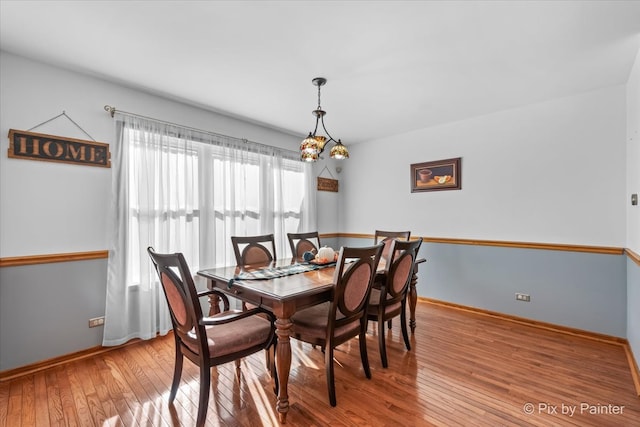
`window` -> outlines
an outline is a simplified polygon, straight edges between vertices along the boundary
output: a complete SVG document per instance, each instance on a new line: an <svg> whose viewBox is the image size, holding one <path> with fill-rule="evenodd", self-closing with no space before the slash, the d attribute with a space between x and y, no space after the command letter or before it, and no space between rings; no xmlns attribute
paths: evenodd
<svg viewBox="0 0 640 427"><path fill-rule="evenodd" d="M144 281L142 269L149 268L145 249L150 245L160 251L183 252L193 269L232 264L234 260L230 240L231 235L255 235L273 232L277 240L277 250L280 257L290 256L290 250L286 242L286 232L299 232L306 192L305 175L308 166L297 160L282 158L265 153L240 150L234 147L220 146L191 139L126 128L124 133L129 140L128 159L128 175L130 223L128 236L129 254L129 285L137 285Z"/></svg>
<svg viewBox="0 0 640 427"><path fill-rule="evenodd" d="M133 338L149 339L172 328L163 292L147 252L150 245L159 253L182 252L194 274L202 268L234 264L235 259L231 245L231 236L273 233L276 237L276 251L281 258L289 254L285 233L315 228L315 195L312 185L311 166L298 160L298 154L232 138L194 130L121 113L116 120L118 140L112 150L112 189L113 201L110 214L110 235L105 322L103 345L119 345Z"/></svg>

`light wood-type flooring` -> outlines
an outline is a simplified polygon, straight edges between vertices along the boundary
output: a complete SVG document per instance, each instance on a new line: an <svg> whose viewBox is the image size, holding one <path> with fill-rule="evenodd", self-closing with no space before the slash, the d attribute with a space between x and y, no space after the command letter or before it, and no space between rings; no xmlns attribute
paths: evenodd
<svg viewBox="0 0 640 427"><path fill-rule="evenodd" d="M380 364L375 323L370 323L367 340L372 373L372 380L365 379L361 366L357 339L342 345L336 353L336 377L337 407L328 405L323 354L319 349L294 341L289 393L291 406L286 425L295 426L591 426L640 426L640 400L637 396L624 350L621 346L419 301L417 309L417 327L410 352L404 349L397 318L387 336L389 368L383 369ZM173 408L166 403L173 369L174 350L173 337L168 335L0 383L0 426L192 426L197 412L198 370L186 360L182 383ZM243 359L238 380L233 362L214 369L207 420L210 426L260 426L278 425L274 396L262 353Z"/></svg>

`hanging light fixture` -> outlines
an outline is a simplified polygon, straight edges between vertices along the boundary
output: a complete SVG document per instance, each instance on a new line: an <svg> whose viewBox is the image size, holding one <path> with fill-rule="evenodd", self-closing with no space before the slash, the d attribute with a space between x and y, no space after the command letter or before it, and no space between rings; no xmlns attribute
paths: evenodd
<svg viewBox="0 0 640 427"><path fill-rule="evenodd" d="M316 121L314 131L310 133L302 142L300 146L301 158L303 161L312 162L317 161L320 155L324 150L327 143L332 142L336 145L330 151L330 158L343 159L349 158L349 153L347 149L342 143L340 139L336 141L329 133L326 129L323 118L327 114L321 107L321 87L328 81L324 78L318 77L311 81L318 89L318 104L317 109L311 112L316 117ZM317 135L319 122L322 126L322 128L328 137Z"/></svg>

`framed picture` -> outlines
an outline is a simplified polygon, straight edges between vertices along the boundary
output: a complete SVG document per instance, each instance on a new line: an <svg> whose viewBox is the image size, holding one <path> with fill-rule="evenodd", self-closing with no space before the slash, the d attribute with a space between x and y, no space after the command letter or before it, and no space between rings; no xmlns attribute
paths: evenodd
<svg viewBox="0 0 640 427"><path fill-rule="evenodd" d="M411 178L411 192L437 191L440 190L457 190L461 189L461 157L449 159L412 164L410 168Z"/></svg>

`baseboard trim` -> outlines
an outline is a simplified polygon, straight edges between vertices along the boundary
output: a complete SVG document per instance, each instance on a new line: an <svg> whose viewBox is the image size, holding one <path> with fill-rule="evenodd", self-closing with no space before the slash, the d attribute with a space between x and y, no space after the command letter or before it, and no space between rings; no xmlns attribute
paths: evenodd
<svg viewBox="0 0 640 427"><path fill-rule="evenodd" d="M520 317L503 313L493 311L449 302L425 297L418 297L419 301L434 305L445 307L491 317L524 325L589 339L604 343L621 346L624 350L629 364L630 371L635 388L637 396L640 397L640 372L631 348L627 339L565 326Z"/></svg>
<svg viewBox="0 0 640 427"><path fill-rule="evenodd" d="M65 364L74 361L80 360L102 354L117 349L144 341L140 339L134 339L126 343L118 346L109 347L101 346L97 346L76 352L56 357L16 368L3 371L0 371L0 383L31 374L57 366Z"/></svg>
<svg viewBox="0 0 640 427"><path fill-rule="evenodd" d="M632 376L636 390L636 394L640 399L640 371L637 364L632 350L629 344L627 343L624 348L625 348L625 352L627 356L628 362L630 366Z"/></svg>

